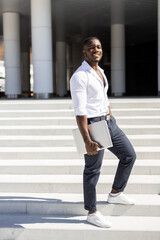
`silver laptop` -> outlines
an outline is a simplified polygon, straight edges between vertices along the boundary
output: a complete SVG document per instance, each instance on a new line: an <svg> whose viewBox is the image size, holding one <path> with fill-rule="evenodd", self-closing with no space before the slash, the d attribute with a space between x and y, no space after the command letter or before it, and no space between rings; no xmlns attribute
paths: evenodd
<svg viewBox="0 0 160 240"><path fill-rule="evenodd" d="M92 140L98 143L101 147L106 148L112 147L113 146L110 134L107 123L105 120L103 120L101 121L95 122L91 124L88 125L89 134L90 134ZM81 154L87 154L84 142L81 134L78 128L72 130L75 143L77 150L78 153ZM99 150L101 149L96 149Z"/></svg>

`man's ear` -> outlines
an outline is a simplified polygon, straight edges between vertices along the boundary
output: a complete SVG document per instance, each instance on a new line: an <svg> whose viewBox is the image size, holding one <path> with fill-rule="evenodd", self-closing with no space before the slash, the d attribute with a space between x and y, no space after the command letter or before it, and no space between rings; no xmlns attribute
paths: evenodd
<svg viewBox="0 0 160 240"><path fill-rule="evenodd" d="M85 57L86 55L86 53L84 49L83 50L82 52Z"/></svg>

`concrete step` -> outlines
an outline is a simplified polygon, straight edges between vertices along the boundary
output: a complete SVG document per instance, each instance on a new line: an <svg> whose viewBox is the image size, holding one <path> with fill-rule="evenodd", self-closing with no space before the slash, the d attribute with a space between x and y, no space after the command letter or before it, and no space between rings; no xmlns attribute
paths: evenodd
<svg viewBox="0 0 160 240"><path fill-rule="evenodd" d="M72 100L70 99L59 99L39 100L33 99L35 100L22 100L18 99L20 100L12 100L6 101L8 100L1 101L0 106L0 110L37 110L41 109L40 110L65 109L69 109L73 108ZM157 102L154 102L156 108L157 105ZM152 104L151 108L153 106Z"/></svg>
<svg viewBox="0 0 160 240"><path fill-rule="evenodd" d="M11 135L6 136L0 135L0 147L48 147L62 147L60 146L69 147L74 147L75 145L72 135L66 135L50 136L39 136L17 135ZM160 134L154 135L149 135L145 134L147 135L129 135L127 136L130 140L134 147L135 146L160 146Z"/></svg>
<svg viewBox="0 0 160 240"><path fill-rule="evenodd" d="M3 175L7 174L25 175L23 174L32 175L42 175L40 174L49 175L81 175L83 174L84 164L84 160L82 159L74 159L70 160L70 159L66 160L60 159L56 160L48 159L41 160L43 159L35 159L17 160L9 159L11 160L1 159L0 162L0 174ZM141 160L137 159L134 165L132 172L133 175L160 175L160 160ZM118 162L118 160L114 160L104 159L101 171L101 174L115 174L117 168Z"/></svg>
<svg viewBox="0 0 160 240"><path fill-rule="evenodd" d="M69 108L73 107L72 100L69 98L61 99L57 99L53 98L55 99L43 100L29 99L21 100L23 99L13 100L1 100L0 109L1 110L6 110L26 109L24 110L31 109L52 109ZM159 108L160 104L160 99L158 98L137 98L133 99L129 98L121 98L117 99L109 97L109 101L112 108L151 108L155 107Z"/></svg>
<svg viewBox="0 0 160 240"><path fill-rule="evenodd" d="M72 117L68 117L61 116L57 117L1 117L0 122L0 126L8 126L13 125L17 126L22 125L46 125L76 125L76 120L74 116ZM160 124L160 116L117 116L116 119L118 124L125 125L125 124L142 125L156 125Z"/></svg>
<svg viewBox="0 0 160 240"><path fill-rule="evenodd" d="M40 109L38 110L0 110L0 117L32 117L54 117L59 116L63 117L63 116L67 117L74 116L74 112L73 109L53 109L49 110L43 109L45 110Z"/></svg>
<svg viewBox="0 0 160 240"><path fill-rule="evenodd" d="M41 125L37 126L33 125L27 126L28 125L20 126L16 126L13 125L9 126L0 126L0 135L46 135L72 135L72 130L75 128L77 128L77 125ZM126 134L133 135L140 135L149 134L153 135L156 134L160 134L160 125L119 125L119 126Z"/></svg>
<svg viewBox="0 0 160 240"><path fill-rule="evenodd" d="M87 211L84 209L83 194L67 194L45 193L0 193L0 214L16 214L39 215L56 215L54 214L61 215L87 215ZM127 194L127 196L132 198L136 200L136 204L134 205L108 204L107 202L108 194L97 194L97 204L98 210L102 212L104 215L111 216L145 216L160 217L160 195L150 194L147 195L143 194Z"/></svg>
<svg viewBox="0 0 160 240"><path fill-rule="evenodd" d="M153 146L157 147L155 146L160 146L160 135L158 134L153 134L155 135L150 134L146 135L148 134L144 135L127 135L127 136L133 145L134 146Z"/></svg>
<svg viewBox="0 0 160 240"><path fill-rule="evenodd" d="M116 116L116 120L119 125L126 125L128 124L133 125L131 124L136 125L156 125L154 124L159 125L160 123L160 116L138 116L134 115L136 116Z"/></svg>
<svg viewBox="0 0 160 240"><path fill-rule="evenodd" d="M11 193L18 192L51 193L82 193L83 186L82 185L83 176L73 175L46 175L0 175L0 192L9 192ZM126 193L139 194L160 194L160 175L131 175L128 184L126 188ZM99 181L97 188L97 192L103 194L110 192L112 184L114 179L114 175L101 175Z"/></svg>
<svg viewBox="0 0 160 240"><path fill-rule="evenodd" d="M78 154L75 147L0 147L0 159L81 159L83 158L83 154ZM137 156L138 159L156 159L154 160L160 159L160 148L158 147L136 147L133 149L135 149ZM105 152L104 157L108 159L116 159L116 158L110 151L106 149Z"/></svg>
<svg viewBox="0 0 160 240"><path fill-rule="evenodd" d="M108 229L100 228L87 223L86 220L86 216L70 216L62 215L64 216L52 215L54 216L46 215L34 215L30 216L26 215L2 215L0 218L0 240L6 240L10 239L15 240L36 240L34 239L43 240L45 239L50 240L56 239L59 240L64 240L64 235L66 240L72 239L81 240L95 240L99 239L103 240L106 239L115 240L119 239L128 240L128 239L133 240L137 239L144 240L152 240L150 239L159 240L160 238L160 217L145 217L115 216L105 217L112 222L112 227Z"/></svg>
<svg viewBox="0 0 160 240"><path fill-rule="evenodd" d="M160 125L119 125L119 126L126 134L133 135L137 135L141 134L139 135L148 134L159 134L160 132Z"/></svg>
<svg viewBox="0 0 160 240"><path fill-rule="evenodd" d="M111 108L151 108L155 107L159 108L160 106L160 100L159 98L155 99L151 98L147 99L141 99L139 98L135 99L131 99L127 98L119 99L109 98L109 100Z"/></svg>
<svg viewBox="0 0 160 240"><path fill-rule="evenodd" d="M57 107L57 109L51 108L53 109L35 109L23 110L25 109L19 110L0 110L0 117L57 117L62 116L60 117L66 116L64 117L74 116L74 113L73 108L70 108L66 109L65 107L61 109ZM112 109L112 112L114 116L160 116L160 108L155 108L157 107L153 108L116 108Z"/></svg>

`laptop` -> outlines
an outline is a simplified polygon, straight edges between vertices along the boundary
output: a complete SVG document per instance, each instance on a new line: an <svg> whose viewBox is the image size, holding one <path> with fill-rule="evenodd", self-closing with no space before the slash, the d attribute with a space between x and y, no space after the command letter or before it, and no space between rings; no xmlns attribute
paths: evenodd
<svg viewBox="0 0 160 240"><path fill-rule="evenodd" d="M107 123L105 120L100 121L96 122L88 125L88 128L90 136L92 140L93 141L97 142L100 146L104 148L108 148L113 146L110 134ZM86 151L85 144L84 142L81 134L79 128L77 128L72 130L73 136L75 143L77 151L80 154L84 154L88 153ZM102 149L98 149L96 150L100 150Z"/></svg>

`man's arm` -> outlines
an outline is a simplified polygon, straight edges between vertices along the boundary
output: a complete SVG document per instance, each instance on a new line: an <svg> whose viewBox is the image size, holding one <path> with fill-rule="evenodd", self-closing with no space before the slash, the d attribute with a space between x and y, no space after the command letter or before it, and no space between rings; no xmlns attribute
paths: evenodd
<svg viewBox="0 0 160 240"><path fill-rule="evenodd" d="M86 108L87 96L86 94L87 82L85 78L85 75L80 76L78 73L74 75L73 76L70 81L70 86L71 94L74 106L75 113L78 126L84 141L86 149L88 155L94 155L98 153L97 148L100 148L100 146L96 143L92 141L89 135L88 128L87 113Z"/></svg>
<svg viewBox="0 0 160 240"><path fill-rule="evenodd" d="M77 123L82 136L84 141L88 156L89 155L94 155L98 153L97 148L101 148L100 147L97 143L92 141L89 135L88 128L87 116L85 115L81 116L76 116Z"/></svg>
<svg viewBox="0 0 160 240"><path fill-rule="evenodd" d="M109 114L111 117L112 115L112 114L110 106L108 106Z"/></svg>

